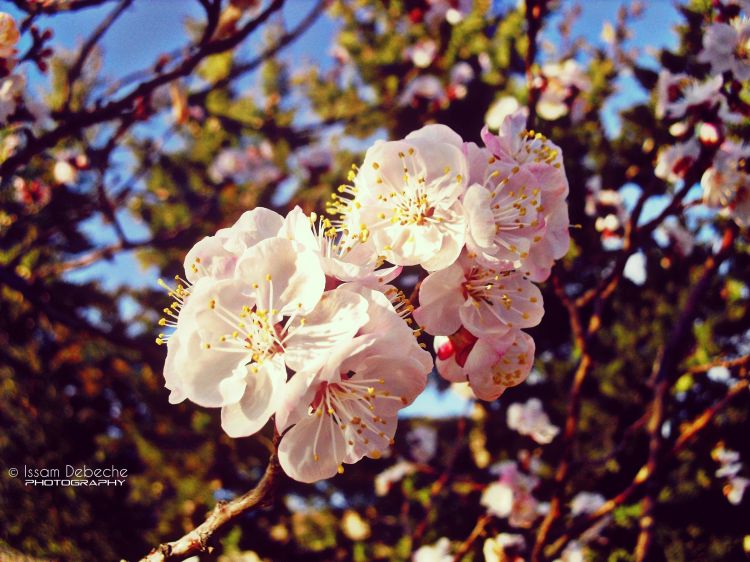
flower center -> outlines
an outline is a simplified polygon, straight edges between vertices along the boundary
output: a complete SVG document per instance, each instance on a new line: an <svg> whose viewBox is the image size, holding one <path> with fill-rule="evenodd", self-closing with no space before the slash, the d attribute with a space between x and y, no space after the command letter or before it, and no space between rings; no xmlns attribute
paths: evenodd
<svg viewBox="0 0 750 562"><path fill-rule="evenodd" d="M543 134L530 130L519 133L520 142L514 155L516 160L520 163L528 163L528 162L549 164L557 168L561 167L558 150L552 147L548 140Z"/></svg>

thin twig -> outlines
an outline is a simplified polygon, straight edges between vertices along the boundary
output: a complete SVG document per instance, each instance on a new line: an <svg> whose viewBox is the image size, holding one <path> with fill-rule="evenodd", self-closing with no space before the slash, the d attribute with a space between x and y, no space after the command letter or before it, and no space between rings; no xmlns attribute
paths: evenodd
<svg viewBox="0 0 750 562"><path fill-rule="evenodd" d="M654 389L654 396L651 407L651 413L647 426L649 438L649 454L646 466L651 474L655 471L660 458L664 440L661 430L665 418L666 400L668 391L672 384L689 338L693 323L699 311L699 304L704 297L719 266L729 255L734 243L736 229L730 226L725 231L720 248L716 255L712 255L707 258L702 276L693 288L669 338L655 363L651 381ZM642 502L642 515L640 521L640 530L635 551L635 561L640 562L646 561L653 539L656 483L652 482L651 489Z"/></svg>
<svg viewBox="0 0 750 562"><path fill-rule="evenodd" d="M87 59L102 36L106 33L125 10L132 4L133 0L122 0L119 4L99 25L85 42L81 48L77 57L68 74L68 90L65 105L65 109L69 108L74 90L74 85L80 76Z"/></svg>
<svg viewBox="0 0 750 562"><path fill-rule="evenodd" d="M36 154L55 145L59 141L92 125L120 118L124 112L130 112L137 100L147 97L157 88L174 80L188 75L208 56L224 52L235 47L264 23L283 6L285 0L272 0L268 7L234 34L225 38L218 39L193 49L193 54L186 56L179 65L172 70L158 75L147 81L140 84L129 93L100 107L62 115L64 119L60 125L38 137L32 137L26 145L0 164L0 177L6 178L11 176L16 169L26 163Z"/></svg>
<svg viewBox="0 0 750 562"><path fill-rule="evenodd" d="M536 113L536 108L541 91L535 84L534 67L537 51L537 38L538 34L541 29L543 20L547 10L547 0L527 0L525 13L527 41L528 43L525 55L525 67L528 95L528 128L532 129L535 128Z"/></svg>
<svg viewBox="0 0 750 562"><path fill-rule="evenodd" d="M606 502L597 510L569 526L567 530L547 549L546 553L549 557L553 557L558 553L575 537L580 536L593 527L604 517L629 500L634 498L650 480L660 468L660 465L649 466L645 463L640 469L630 484L620 493ZM680 452L704 429L713 421L718 413L735 397L747 390L750 380L745 378L738 382L729 389L724 397L708 408L691 422L686 424L672 447L663 453L663 460L669 460L673 458Z"/></svg>
<svg viewBox="0 0 750 562"><path fill-rule="evenodd" d="M483 536L485 532L485 528L492 518L492 516L486 514L479 517L472 531L468 537L460 546L454 555L453 562L458 562L469 552L476 541Z"/></svg>
<svg viewBox="0 0 750 562"><path fill-rule="evenodd" d="M262 478L256 487L239 497L227 502L218 502L204 522L182 537L172 542L161 544L144 557L140 562L162 562L180 560L197 553L209 550L209 541L216 532L243 513L253 508L267 506L273 499L282 472L275 453L270 457L268 466Z"/></svg>

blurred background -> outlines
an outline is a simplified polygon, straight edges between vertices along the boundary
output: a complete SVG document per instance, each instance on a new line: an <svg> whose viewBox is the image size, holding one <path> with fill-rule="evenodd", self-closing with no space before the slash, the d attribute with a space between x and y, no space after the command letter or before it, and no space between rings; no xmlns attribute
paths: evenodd
<svg viewBox="0 0 750 562"><path fill-rule="evenodd" d="M531 105L530 125L561 146L570 184L571 250L543 287L546 315L532 332L538 348L530 380L493 403L477 403L433 374L427 391L405 411L391 454L379 460L364 460L332 480L310 485L284 481L272 506L247 512L212 540L217 549L199 560L407 560L421 554L421 560L529 560L549 503L556 497L564 513L553 522L550 539L569 539L540 557L552 560L634 560L645 511L657 521L649 560L742 560L750 546L750 504L742 498L744 468L720 474L722 450L748 457L748 392L731 391L746 375L748 344L748 245L742 234L694 303L690 295L732 221L700 205L700 174L676 179L654 175L659 151L674 142L674 122L657 111L659 70L703 72L694 60L716 2L529 2L477 0L288 0L254 31L216 55L200 51L213 41L232 41L269 3L251 1L224 2L212 34L206 34L209 2L177 0L33 2L0 2L22 30L16 74L25 77L24 92L0 133L0 560L136 560L161 542L177 538L199 524L216 501L232 499L258 483L272 448L272 427L247 439L231 439L220 430L219 411L168 402L162 372L166 350L154 343L167 296L156 283L181 273L183 258L192 245L256 206L318 212L375 139L398 139L430 122L444 123L478 144L484 124L496 130L507 112ZM617 499L648 459L649 441L656 431L672 447L692 421L717 405L697 437L664 462L654 477L589 526L580 524L591 510L571 507L580 491ZM85 466L128 468L125 486L92 487L26 487L9 469ZM522 520L488 515L483 495L504 461L535 480L526 497L514 496L535 514ZM679 323L687 330L679 349L659 428L647 427L655 389L648 378ZM557 435L548 441L510 428L509 408L538 397ZM142 85L198 52L195 68L153 88ZM562 437L572 399L580 406L575 436ZM485 539L504 535L522 537L513 545L487 550ZM583 356L591 359L585 381L574 382ZM563 483L555 481L555 472L564 458L571 467ZM583 346L575 331L594 317ZM534 31L529 7L537 7L538 33Z"/></svg>

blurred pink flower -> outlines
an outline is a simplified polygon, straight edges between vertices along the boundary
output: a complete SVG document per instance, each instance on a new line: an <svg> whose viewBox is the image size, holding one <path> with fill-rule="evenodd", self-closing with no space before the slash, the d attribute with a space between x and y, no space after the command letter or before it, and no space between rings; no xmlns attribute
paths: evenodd
<svg viewBox="0 0 750 562"><path fill-rule="evenodd" d="M711 24L706 30L703 37L703 49L698 56L698 61L709 64L713 74L720 75L724 72L728 71L732 72L737 80L746 81L750 79L750 19L746 17L736 17L730 23L716 22Z"/></svg>
<svg viewBox="0 0 750 562"><path fill-rule="evenodd" d="M486 507L488 513L499 518L507 518L510 525L514 527L530 528L539 515L539 504L531 492L538 484L538 478L524 474L518 470L517 462L507 461L499 464L497 468L500 477L498 481L490 484L483 493L480 502L482 506Z"/></svg>
<svg viewBox="0 0 750 562"><path fill-rule="evenodd" d="M559 427L550 423L550 419L544 411L540 400L536 398L531 398L525 404L517 403L511 404L507 411L507 424L509 428L516 431L522 435L526 435L530 437L539 444L547 444L551 442L559 432Z"/></svg>

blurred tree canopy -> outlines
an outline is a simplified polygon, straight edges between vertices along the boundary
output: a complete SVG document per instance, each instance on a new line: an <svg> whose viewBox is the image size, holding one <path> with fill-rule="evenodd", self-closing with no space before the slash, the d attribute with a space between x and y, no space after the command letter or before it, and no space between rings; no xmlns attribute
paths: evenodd
<svg viewBox="0 0 750 562"><path fill-rule="evenodd" d="M705 124L724 125L715 107L704 104L675 119L658 110L660 70L704 80L711 70L697 58L708 24L738 15L742 2L694 0L679 7L678 47L647 56L632 44L631 29L644 7L623 4L605 29L605 42L592 42L571 32L580 10L573 3L530 0L517 6L483 0L340 0L297 3L288 9L305 11L294 26L285 25L281 2L200 0L204 15L186 23L192 44L149 62L131 76L108 76L98 42L133 1L13 1L21 36L14 68L6 63L0 95L0 359L0 559L19 560L21 553L41 559L83 561L138 559L159 543L177 538L198 525L216 502L246 492L261 478L273 445L273 429L247 439L231 439L221 431L218 411L168 403L162 373L165 351L154 344L161 309L169 303L160 287L137 279L176 276L191 245L257 206L325 212L326 203L374 138L398 139L428 123L443 123L475 143L485 122L495 128L510 98L530 109L530 125L561 146L570 185L571 249L543 286L546 315L533 334L537 347L534 377L493 403L467 403L467 416L404 418L389 457L359 463L333 479L312 486L284 480L271 506L248 511L210 540L216 549L199 560L281 560L403 560L446 536L451 542L447 559L487 560L485 540L501 533L522 534L526 546L506 549L496 560L555 560L576 540L589 560L739 560L745 558L750 534L750 501L732 503L724 496L741 482L717 475L716 449L732 450L749 459L747 370L750 251L746 234L730 217L701 205L699 182L719 144L700 135ZM481 494L497 477L491 466L514 460L521 471L539 478L532 496L549 507L523 527L487 513ZM125 487L27 487L9 468L85 466L127 467ZM560 434L545 446L508 428L509 405L538 397ZM106 5L101 26L89 31L76 52L60 51L45 30L57 16L74 23L79 13ZM693 134L702 144L688 171L676 179L655 174L660 153ZM726 79L721 93L741 119L722 128L719 136L748 139L748 81ZM336 30L327 52L313 53L308 63L285 56L287 47L314 31L319 18L330 18ZM125 274L133 282L113 283L90 272L122 255L135 256L143 269ZM570 502L582 490L610 499L603 514L571 513ZM603 122L625 76L635 91L615 128ZM43 72L48 88L43 97L11 88L10 77ZM415 427L435 430L436 451L426 456L415 443ZM435 376L440 391L455 392Z"/></svg>

